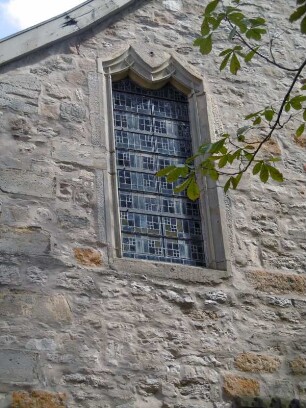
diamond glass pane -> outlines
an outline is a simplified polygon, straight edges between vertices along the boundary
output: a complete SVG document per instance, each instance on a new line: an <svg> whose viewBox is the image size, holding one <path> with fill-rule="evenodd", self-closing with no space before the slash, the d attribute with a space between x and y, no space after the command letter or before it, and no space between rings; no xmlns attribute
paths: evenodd
<svg viewBox="0 0 306 408"><path fill-rule="evenodd" d="M166 262L201 266L205 265L205 259L199 207L197 203L191 202L184 193L175 194L173 189L177 183L169 183L163 178L158 178L154 175L159 169L172 164L182 164L192 153L187 97L182 93L169 84L158 90L147 90L138 86L129 79L113 82L113 100L117 169L123 256L128 258L154 260Z"/></svg>

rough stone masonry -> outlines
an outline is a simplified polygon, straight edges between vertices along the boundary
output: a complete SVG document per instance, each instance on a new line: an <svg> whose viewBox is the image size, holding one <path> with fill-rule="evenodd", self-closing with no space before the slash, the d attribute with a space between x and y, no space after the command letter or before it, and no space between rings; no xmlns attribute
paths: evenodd
<svg viewBox="0 0 306 408"><path fill-rule="evenodd" d="M108 147L93 140L101 134L91 121L96 106L91 94L97 74L97 58L111 58L128 44L134 45L145 60L149 52L175 53L183 64L191 65L205 79L216 115L223 127L230 131L239 125L242 116L281 98L290 78L268 65L259 70L256 62L236 77L220 74L216 57L203 57L191 43L199 33L204 2L200 0L150 0L137 2L101 24L63 40L0 67L0 224L0 407L145 408L228 408L236 397L247 398L260 397L266 401L277 396L281 401L306 400L306 235L305 140L295 141L289 130L279 134L278 139L266 147L281 157L280 167L287 179L283 184L269 183L264 186L248 175L238 190L225 196L232 274L222 278L216 273L191 267L177 269L141 261L111 263L108 259L108 242L103 241L99 224L105 213L100 175L107 169ZM248 9L270 16L285 33L276 43L278 58L295 58L296 53L305 54L305 39L294 34L286 20L295 1L278 0L277 5L261 0ZM224 44L217 40L217 48L221 50Z"/></svg>

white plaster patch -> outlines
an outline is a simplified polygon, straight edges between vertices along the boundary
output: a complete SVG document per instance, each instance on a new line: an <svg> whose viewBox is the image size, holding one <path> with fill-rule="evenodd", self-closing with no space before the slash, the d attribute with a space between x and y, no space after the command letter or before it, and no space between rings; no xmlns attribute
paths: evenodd
<svg viewBox="0 0 306 408"><path fill-rule="evenodd" d="M173 11L180 11L182 8L182 1L180 0L164 0L163 3L166 9Z"/></svg>

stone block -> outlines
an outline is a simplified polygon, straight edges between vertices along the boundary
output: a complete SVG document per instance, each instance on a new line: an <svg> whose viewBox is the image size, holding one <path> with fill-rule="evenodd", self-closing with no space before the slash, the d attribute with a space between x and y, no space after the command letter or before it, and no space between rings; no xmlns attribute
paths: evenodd
<svg viewBox="0 0 306 408"><path fill-rule="evenodd" d="M0 94L0 107L3 108L8 108L12 110L17 112L32 113L37 113L38 108L37 105L30 104L25 102L22 100L10 97L3 95Z"/></svg>
<svg viewBox="0 0 306 408"><path fill-rule="evenodd" d="M66 402L67 396L63 393L54 393L46 391L33 391L29 392L25 391L17 391L12 393L12 403L11 408L63 408L67 407Z"/></svg>
<svg viewBox="0 0 306 408"><path fill-rule="evenodd" d="M60 106L60 114L62 118L68 121L75 122L83 122L86 118L86 110L84 106L79 104L67 102L63 102Z"/></svg>
<svg viewBox="0 0 306 408"><path fill-rule="evenodd" d="M29 384L38 382L38 354L36 353L26 351L7 349L3 349L5 350L0 350L0 381L3 383L11 383L15 384L22 383L27 383Z"/></svg>
<svg viewBox="0 0 306 408"><path fill-rule="evenodd" d="M297 357L289 362L289 366L292 373L292 374L297 375L306 375L306 357L300 356Z"/></svg>
<svg viewBox="0 0 306 408"><path fill-rule="evenodd" d="M236 375L229 374L224 376L223 389L226 394L231 397L242 396L258 396L260 393L260 385L258 381L254 379L236 376Z"/></svg>
<svg viewBox="0 0 306 408"><path fill-rule="evenodd" d="M60 141L53 141L53 148L52 157L57 161L81 165L85 167L93 167L101 169L107 169L106 156L105 152L101 148L83 144Z"/></svg>
<svg viewBox="0 0 306 408"><path fill-rule="evenodd" d="M263 354L247 353L242 353L235 358L235 367L241 371L252 372L265 372L270 373L274 372L278 370L280 366L280 360L278 357L262 355Z"/></svg>
<svg viewBox="0 0 306 408"><path fill-rule="evenodd" d="M276 273L268 272L263 270L261 271L254 271L247 273L247 279L254 285L255 289L266 292L283 293L288 293L292 292L301 293L306 293L306 278L305 276L290 274Z"/></svg>
<svg viewBox="0 0 306 408"><path fill-rule="evenodd" d="M14 169L0 169L0 189L4 192L18 194L22 194L34 196L39 197L52 197L53 189L53 181L51 178L38 176L30 172Z"/></svg>
<svg viewBox="0 0 306 408"><path fill-rule="evenodd" d="M22 74L18 74L18 75L3 77L1 79L1 83L10 85L13 81L15 87L20 88L36 91L40 91L41 87L41 81L34 75Z"/></svg>
<svg viewBox="0 0 306 408"><path fill-rule="evenodd" d="M67 301L62 295L48 296L32 293L27 294L21 293L2 292L0 295L0 317L9 318L25 317L26 318L35 319L39 322L42 322L54 325L66 323L70 323L72 318L70 309Z"/></svg>
<svg viewBox="0 0 306 408"><path fill-rule="evenodd" d="M89 227L90 223L88 218L75 215L74 215L68 211L64 210L58 210L57 213L59 223L62 227L67 228L79 228L83 229Z"/></svg>
<svg viewBox="0 0 306 408"><path fill-rule="evenodd" d="M91 266L95 267L103 265L102 264L102 259L101 254L99 251L89 248L75 248L74 251L75 258L77 259L78 263L79 263L86 266Z"/></svg>
<svg viewBox="0 0 306 408"><path fill-rule="evenodd" d="M50 249L50 236L34 228L4 228L0 229L0 253L17 254L43 255L48 253Z"/></svg>
<svg viewBox="0 0 306 408"><path fill-rule="evenodd" d="M17 266L13 266L8 264L1 264L0 267L0 285L20 285L21 281L20 275L19 273L19 269Z"/></svg>

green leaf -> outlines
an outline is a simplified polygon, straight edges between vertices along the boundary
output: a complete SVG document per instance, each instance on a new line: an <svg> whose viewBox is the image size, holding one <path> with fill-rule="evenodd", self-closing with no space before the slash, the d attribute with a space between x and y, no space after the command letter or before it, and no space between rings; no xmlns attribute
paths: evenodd
<svg viewBox="0 0 306 408"><path fill-rule="evenodd" d="M261 123L261 117L259 116L253 121L253 125L257 125Z"/></svg>
<svg viewBox="0 0 306 408"><path fill-rule="evenodd" d="M306 109L304 109L303 116L303 120L306 121Z"/></svg>
<svg viewBox="0 0 306 408"><path fill-rule="evenodd" d="M210 143L206 143L202 145L198 148L198 152L201 154L204 154L210 149L211 145Z"/></svg>
<svg viewBox="0 0 306 408"><path fill-rule="evenodd" d="M218 165L219 168L223 168L225 165L226 167L226 165L228 161L228 154L225 155L219 160Z"/></svg>
<svg viewBox="0 0 306 408"><path fill-rule="evenodd" d="M199 198L200 194L200 191L195 179L196 178L192 178L190 181L190 182L187 189L187 194L188 198L194 201Z"/></svg>
<svg viewBox="0 0 306 408"><path fill-rule="evenodd" d="M269 177L269 173L268 166L264 163L262 163L262 166L260 172L260 180L264 183L266 183L268 181Z"/></svg>
<svg viewBox="0 0 306 408"><path fill-rule="evenodd" d="M226 139L224 138L223 138L219 140L218 141L213 143L212 145L211 143L211 148L209 150L210 153L213 154L219 152L221 148L222 148L224 144Z"/></svg>
<svg viewBox="0 0 306 408"><path fill-rule="evenodd" d="M171 183L177 180L182 174L182 168L176 167L174 169L170 171L166 177L168 182Z"/></svg>
<svg viewBox="0 0 306 408"><path fill-rule="evenodd" d="M242 127L237 130L237 134L238 136L244 133L245 132L250 129L250 126L244 126Z"/></svg>
<svg viewBox="0 0 306 408"><path fill-rule="evenodd" d="M272 121L274 114L275 113L273 109L266 109L264 112L265 119L270 122Z"/></svg>
<svg viewBox="0 0 306 408"><path fill-rule="evenodd" d="M241 179L242 175L242 173L240 173L235 177L231 177L231 181L233 189L236 189Z"/></svg>
<svg viewBox="0 0 306 408"><path fill-rule="evenodd" d="M272 166L267 166L268 168L269 173L272 179L279 182L283 182L284 181L283 174L276 168Z"/></svg>
<svg viewBox="0 0 306 408"><path fill-rule="evenodd" d="M226 56L221 63L219 68L221 72L224 68L225 68L228 63L229 59L231 55L232 54L227 54Z"/></svg>
<svg viewBox="0 0 306 408"><path fill-rule="evenodd" d="M263 33L264 35L266 32L266 30L261 28L252 28L246 31L246 37L249 39L253 39L257 41L260 41Z"/></svg>
<svg viewBox="0 0 306 408"><path fill-rule="evenodd" d="M228 163L232 164L235 158L234 154L228 154Z"/></svg>
<svg viewBox="0 0 306 408"><path fill-rule="evenodd" d="M244 59L246 63L250 62L251 60L255 55L259 48L259 46L258 46L255 48L247 54L245 55Z"/></svg>
<svg viewBox="0 0 306 408"><path fill-rule="evenodd" d="M156 174L157 177L163 177L165 176L176 167L173 165L169 166L168 166L158 171Z"/></svg>
<svg viewBox="0 0 306 408"><path fill-rule="evenodd" d="M253 154L248 152L245 152L244 150L244 155L247 160L250 161L253 159Z"/></svg>
<svg viewBox="0 0 306 408"><path fill-rule="evenodd" d="M219 56L224 56L233 52L233 49L231 48L227 48L229 49L226 49L219 53Z"/></svg>
<svg viewBox="0 0 306 408"><path fill-rule="evenodd" d="M207 55L211 52L212 48L212 34L211 34L204 38L202 38L200 45L200 51L203 55Z"/></svg>
<svg viewBox="0 0 306 408"><path fill-rule="evenodd" d="M207 36L210 32L210 29L207 18L204 18L201 28L201 33L203 36Z"/></svg>
<svg viewBox="0 0 306 408"><path fill-rule="evenodd" d="M231 22L235 24L238 23L245 17L244 14L238 11L234 12L236 11L233 12L229 14L228 13L228 18Z"/></svg>
<svg viewBox="0 0 306 408"><path fill-rule="evenodd" d="M245 120L248 120L256 116L262 112L262 110L260 111L258 111L250 114L244 117Z"/></svg>
<svg viewBox="0 0 306 408"><path fill-rule="evenodd" d="M253 27L255 27L261 25L265 25L266 21L265 19L261 17L256 17L258 18L252 19L249 20Z"/></svg>
<svg viewBox="0 0 306 408"><path fill-rule="evenodd" d="M231 179L232 178L228 179L224 186L224 192L226 193L230 187L231 183Z"/></svg>
<svg viewBox="0 0 306 408"><path fill-rule="evenodd" d="M192 179L190 178L187 179L182 183L178 185L174 188L174 192L177 193L179 193L185 190L189 185Z"/></svg>
<svg viewBox="0 0 306 408"><path fill-rule="evenodd" d="M305 129L305 123L304 123L300 125L296 131L296 132L295 136L298 137L300 137L303 133Z"/></svg>
<svg viewBox="0 0 306 408"><path fill-rule="evenodd" d="M240 63L235 53L233 53L230 63L230 72L235 75L236 75L239 69L241 68Z"/></svg>
<svg viewBox="0 0 306 408"><path fill-rule="evenodd" d="M228 37L230 41L233 40L234 36L235 37L237 30L235 25L230 32Z"/></svg>
<svg viewBox="0 0 306 408"><path fill-rule="evenodd" d="M284 110L285 108L285 112L289 112L291 108L291 106L290 102L287 102L285 105Z"/></svg>
<svg viewBox="0 0 306 408"><path fill-rule="evenodd" d="M289 20L291 23L296 21L302 17L306 12L306 5L304 5L299 7L290 15Z"/></svg>
<svg viewBox="0 0 306 408"><path fill-rule="evenodd" d="M214 0L209 3L208 4L205 9L204 14L204 15L208 15L212 13L216 8L217 7L220 0Z"/></svg>
<svg viewBox="0 0 306 408"><path fill-rule="evenodd" d="M298 95L294 97L290 100L291 107L292 106L295 110L299 110L302 109L302 103L306 101L306 96L304 95Z"/></svg>
<svg viewBox="0 0 306 408"><path fill-rule="evenodd" d="M241 154L242 149L237 149L233 154L232 156L234 161L234 159L239 159Z"/></svg>
<svg viewBox="0 0 306 408"><path fill-rule="evenodd" d="M213 30L216 30L220 24L220 23L222 20L221 18L221 20L216 18L212 16L208 16L207 18L208 22L212 27Z"/></svg>
<svg viewBox="0 0 306 408"><path fill-rule="evenodd" d="M301 89L302 90L306 90L306 84L302 86Z"/></svg>
<svg viewBox="0 0 306 408"><path fill-rule="evenodd" d="M213 169L209 171L208 174L212 180L217 181L219 177L219 173L215 170Z"/></svg>
<svg viewBox="0 0 306 408"><path fill-rule="evenodd" d="M262 162L258 162L258 164L257 162L253 168L253 172L252 170L253 175L254 175L258 174L261 169L263 163Z"/></svg>

